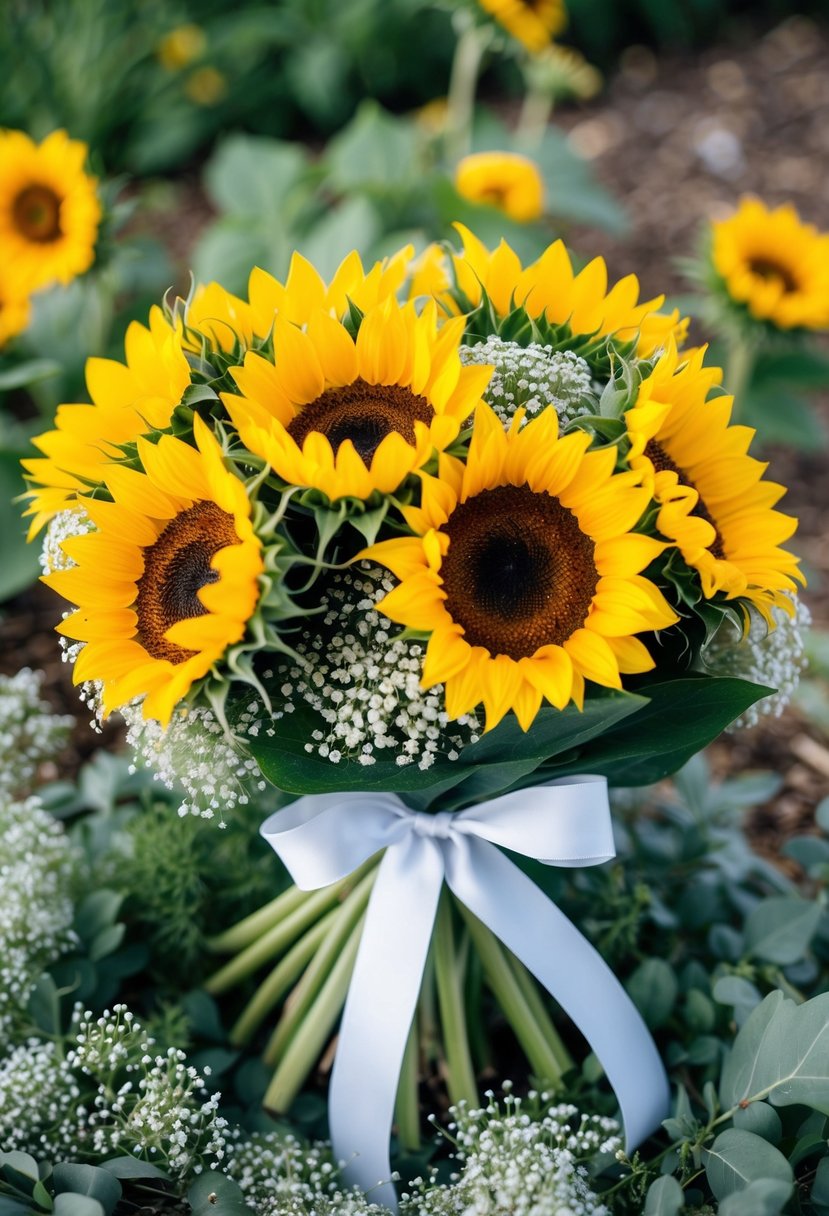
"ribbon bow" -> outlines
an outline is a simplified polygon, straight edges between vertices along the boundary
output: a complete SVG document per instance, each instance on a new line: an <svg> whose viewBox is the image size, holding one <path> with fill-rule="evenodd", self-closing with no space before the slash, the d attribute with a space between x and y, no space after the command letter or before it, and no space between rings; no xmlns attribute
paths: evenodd
<svg viewBox="0 0 829 1216"><path fill-rule="evenodd" d="M374 1200L396 1210L388 1147L400 1070L418 998L443 881L458 899L516 955L567 1012L599 1057L619 1100L629 1149L648 1136L668 1113L668 1080L652 1038L628 995L595 949L554 904L499 848L505 848L551 865L574 867L599 864L615 856L605 778L581 775L504 795L457 813L412 811L394 793L343 793L305 796L271 816L260 829L301 889L316 889L341 880L381 849L385 851L371 896L342 1020L329 1094L329 1121L335 1157L346 1162L346 1181L371 1192Z"/></svg>

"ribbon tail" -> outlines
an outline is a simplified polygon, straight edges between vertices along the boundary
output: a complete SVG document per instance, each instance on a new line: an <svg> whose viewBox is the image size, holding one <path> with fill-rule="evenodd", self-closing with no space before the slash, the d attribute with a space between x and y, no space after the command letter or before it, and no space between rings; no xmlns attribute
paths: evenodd
<svg viewBox="0 0 829 1216"><path fill-rule="evenodd" d="M655 1130L670 1111L670 1091L667 1076L652 1037L635 1006L601 956L552 901L520 869L488 841L468 835L446 856L447 883L458 898L519 958L561 1006L583 1034L601 1062L618 1099L624 1123L627 1148L631 1150Z"/></svg>
<svg viewBox="0 0 829 1216"><path fill-rule="evenodd" d="M370 1193L371 1201L398 1210L391 1174L389 1140L403 1056L417 1003L444 876L444 862L437 843L413 833L385 852L373 889L342 1020L329 1093L329 1123L335 1159L345 1162L344 1177L347 1183Z"/></svg>

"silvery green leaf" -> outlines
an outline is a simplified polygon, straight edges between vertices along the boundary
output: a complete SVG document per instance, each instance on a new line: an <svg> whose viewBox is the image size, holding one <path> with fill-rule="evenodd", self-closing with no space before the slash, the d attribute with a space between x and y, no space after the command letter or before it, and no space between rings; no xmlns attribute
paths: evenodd
<svg viewBox="0 0 829 1216"><path fill-rule="evenodd" d="M781 896L768 898L755 907L748 916L745 927L746 945L749 955L782 965L793 963L800 959L806 951L819 923L822 913L822 905L816 901Z"/></svg>
<svg viewBox="0 0 829 1216"><path fill-rule="evenodd" d="M744 1130L733 1128L725 1131L719 1135L710 1149L702 1150L708 1182L717 1199L723 1200L728 1196L745 1189L751 1183L759 1179L775 1180L788 1185L787 1198L793 1181L793 1173L789 1163L780 1151L759 1136Z"/></svg>
<svg viewBox="0 0 829 1216"><path fill-rule="evenodd" d="M803 1104L821 1111L829 1111L829 993L820 995L800 1005L786 999L779 990L768 995L750 1016L739 1033L723 1070L720 1088L721 1101L725 1110L747 1100L767 1097L775 1105Z"/></svg>
<svg viewBox="0 0 829 1216"><path fill-rule="evenodd" d="M746 1188L727 1196L719 1206L719 1216L780 1216L793 1190L793 1184L777 1178L760 1178L750 1182Z"/></svg>
<svg viewBox="0 0 829 1216"><path fill-rule="evenodd" d="M676 1216L685 1207L683 1191L678 1181L673 1176L665 1176L658 1179L649 1187L643 1212L643 1216Z"/></svg>

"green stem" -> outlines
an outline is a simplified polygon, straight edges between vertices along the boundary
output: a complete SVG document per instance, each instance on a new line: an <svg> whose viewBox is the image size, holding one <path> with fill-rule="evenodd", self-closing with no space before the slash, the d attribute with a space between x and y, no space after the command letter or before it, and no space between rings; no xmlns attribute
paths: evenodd
<svg viewBox="0 0 829 1216"><path fill-rule="evenodd" d="M467 1023L471 1050L475 1067L478 1074L490 1070L492 1066L490 1046L482 1013L483 969L479 954L473 949L468 952L465 982L465 999Z"/></svg>
<svg viewBox="0 0 829 1216"><path fill-rule="evenodd" d="M527 81L527 88L514 135L515 145L526 152L536 151L541 144L553 113L555 99L551 90L531 81Z"/></svg>
<svg viewBox="0 0 829 1216"><path fill-rule="evenodd" d="M746 393L750 383L754 364L755 350L753 344L736 335L730 340L724 380L725 389L735 398L731 419L732 423L739 420L744 411Z"/></svg>
<svg viewBox="0 0 829 1216"><path fill-rule="evenodd" d="M213 995L219 994L235 986L254 972L262 965L281 953L333 906L342 900L354 886L376 863L373 857L342 882L313 892L291 913L256 940L205 982L205 989Z"/></svg>
<svg viewBox="0 0 829 1216"><path fill-rule="evenodd" d="M423 976L418 1004L418 1018L420 1045L424 1063L427 1067L440 1058L440 1038L436 1007L434 956L434 947L432 943L428 953Z"/></svg>
<svg viewBox="0 0 829 1216"><path fill-rule="evenodd" d="M505 955L512 968L527 1005L530 1009L550 1049L557 1061L561 1075L576 1067L573 1059L561 1038L547 1010L537 984L525 966L509 951L505 949Z"/></svg>
<svg viewBox="0 0 829 1216"><path fill-rule="evenodd" d="M297 1032L291 1042L291 1050L284 1056L271 1081L264 1099L264 1107L275 1114L287 1111L299 1092L312 1067L319 1057L345 1002L361 936L364 917L361 917L345 945L311 1009L297 1028Z"/></svg>
<svg viewBox="0 0 829 1216"><path fill-rule="evenodd" d="M363 917L376 876L376 869L364 876L337 910L326 935L296 987L287 999L282 1015L267 1045L263 1057L266 1064L276 1066L292 1045L292 1041L333 967L356 923Z"/></svg>
<svg viewBox="0 0 829 1216"><path fill-rule="evenodd" d="M419 1097L418 1092L419 1070L419 1042L417 1016L415 1014L403 1059L396 1103L396 1120L400 1144L406 1151L417 1152L421 1147Z"/></svg>
<svg viewBox="0 0 829 1216"><path fill-rule="evenodd" d="M463 989L463 968L459 964L455 943L452 909L448 890L444 888L440 900L435 924L434 939L435 975L446 1060L448 1093L454 1105L464 1100L474 1109L478 1106L478 1094L467 1034Z"/></svg>
<svg viewBox="0 0 829 1216"><path fill-rule="evenodd" d="M492 933L467 909L459 904L474 945L481 957L487 981L521 1045L537 1078L553 1088L557 1088L563 1071L556 1052L536 1019L535 1010L528 1001L504 949Z"/></svg>
<svg viewBox="0 0 829 1216"><path fill-rule="evenodd" d="M311 894L291 885L287 890L274 899L221 934L209 939L206 944L209 951L216 953L237 953L254 942L265 932L302 904Z"/></svg>
<svg viewBox="0 0 829 1216"><path fill-rule="evenodd" d="M447 158L452 165L470 150L475 98L482 59L491 39L491 32L486 26L476 26L473 16L459 10L456 20L460 28L452 65L447 99L448 107L445 139Z"/></svg>
<svg viewBox="0 0 829 1216"><path fill-rule="evenodd" d="M248 1043L262 1022L298 979L318 948L340 910L336 908L328 913L302 937L280 961L254 995L237 1020L230 1033L230 1041L235 1046L242 1046Z"/></svg>

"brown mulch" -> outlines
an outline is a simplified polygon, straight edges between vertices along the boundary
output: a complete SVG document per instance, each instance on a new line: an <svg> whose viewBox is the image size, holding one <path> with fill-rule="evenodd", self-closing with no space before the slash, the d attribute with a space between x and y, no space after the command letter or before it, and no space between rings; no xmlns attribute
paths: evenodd
<svg viewBox="0 0 829 1216"><path fill-rule="evenodd" d="M612 279L636 272L646 296L688 291L674 260L691 252L702 222L729 212L741 194L756 193L771 205L793 200L804 218L829 231L829 191L825 190L829 155L829 27L795 16L767 34L736 33L733 41L694 55L657 56L641 46L629 49L602 97L590 104L557 114L579 152L591 161L599 179L624 202L632 223L622 238L577 227L568 236L575 248L606 257ZM778 719L770 719L752 732L719 741L710 753L715 773L773 768L784 780L775 801L749 815L746 828L757 850L774 857L786 837L814 829L814 806L829 793L829 738L794 708ZM80 725L67 766L72 770L103 740L88 730L52 633L56 612L52 596L39 587L28 592L0 616L0 671L9 673L26 664L46 670L48 695L59 710L75 712ZM790 487L784 507L801 518L797 546L809 571L808 599L817 627L829 630L829 485L825 454L775 449L763 454L770 462L770 476ZM149 223L179 265L185 265L194 240L211 213L195 177L173 183L160 183ZM815 403L829 423L828 398Z"/></svg>

